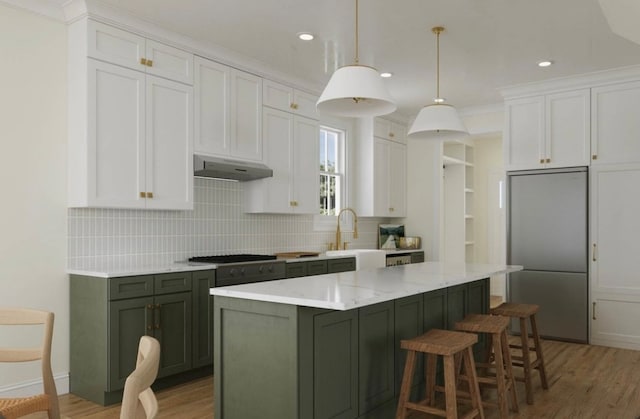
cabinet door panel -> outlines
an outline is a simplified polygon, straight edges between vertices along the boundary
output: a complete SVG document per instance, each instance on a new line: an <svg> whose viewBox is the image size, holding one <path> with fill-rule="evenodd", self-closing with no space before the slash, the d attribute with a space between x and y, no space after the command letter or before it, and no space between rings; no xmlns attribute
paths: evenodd
<svg viewBox="0 0 640 419"><path fill-rule="evenodd" d="M264 189L266 204L266 212L287 213L291 211L290 203L291 199L290 193L291 173L290 168L291 154L291 150L293 146L293 117L288 113L272 109L264 109L264 137L268 143L266 149L265 162L273 171L273 177L261 180L264 185L259 189L266 188L266 193Z"/></svg>
<svg viewBox="0 0 640 419"><path fill-rule="evenodd" d="M468 291L467 284L464 284L456 286L450 287L447 290L447 308L446 319L447 329L454 329L454 326L457 321L463 320L467 313L468 305Z"/></svg>
<svg viewBox="0 0 640 419"><path fill-rule="evenodd" d="M546 98L546 118L547 122L546 135L546 156L550 161L544 165L549 168L556 167L588 166L590 161L590 89L584 89L576 91L549 95Z"/></svg>
<svg viewBox="0 0 640 419"><path fill-rule="evenodd" d="M215 270L209 271L193 271L192 276L193 289L192 294L193 302L192 306L193 314L193 351L192 364L193 368L209 365L213 365L213 297L209 294L210 288L215 287Z"/></svg>
<svg viewBox="0 0 640 419"><path fill-rule="evenodd" d="M152 40L147 40L145 58L152 61L152 65L147 67L147 73L188 84L193 84L193 54L187 52Z"/></svg>
<svg viewBox="0 0 640 419"><path fill-rule="evenodd" d="M327 314L319 315L314 318L314 418L321 419L336 418L341 419L354 418L358 416L358 310L353 310L331 312Z"/></svg>
<svg viewBox="0 0 640 419"><path fill-rule="evenodd" d="M397 217L402 217L406 216L406 185L407 181L406 176L407 165L406 146L398 144L391 144L389 148L389 177L390 181L389 190L389 203L390 215Z"/></svg>
<svg viewBox="0 0 640 419"><path fill-rule="evenodd" d="M395 362L394 353L394 301L364 307L359 310L358 342L359 354L359 411L361 415L394 398L394 385L395 381L394 370Z"/></svg>
<svg viewBox="0 0 640 419"><path fill-rule="evenodd" d="M298 90L294 90L294 102L296 106L295 112L300 115L308 118L315 119L315 120L319 119L316 108L316 105L318 98L317 96L304 92Z"/></svg>
<svg viewBox="0 0 640 419"><path fill-rule="evenodd" d="M143 73L89 59L88 70L89 101L88 106L88 132L87 153L89 157L87 186L90 206L113 207L144 208L145 200L140 198L140 192L145 191L144 177L145 151L145 77Z"/></svg>
<svg viewBox="0 0 640 419"><path fill-rule="evenodd" d="M109 335L108 339L109 345L108 360L109 378L106 391L112 391L122 389L128 376L135 368L140 337L152 333L153 315L153 297L140 298L114 301L109 304Z"/></svg>
<svg viewBox="0 0 640 419"><path fill-rule="evenodd" d="M160 341L161 351L158 377L163 377L191 369L192 343L192 329L191 292L155 296L156 309L154 315L154 336Z"/></svg>
<svg viewBox="0 0 640 419"><path fill-rule="evenodd" d="M640 107L640 81L601 87L592 89L592 146L592 154L597 157L591 159L593 165L616 163L640 163L640 119L637 111Z"/></svg>
<svg viewBox="0 0 640 419"><path fill-rule="evenodd" d="M293 112L293 106L294 102L293 93L293 88L265 79L263 82L263 105L284 111Z"/></svg>
<svg viewBox="0 0 640 419"><path fill-rule="evenodd" d="M231 127L231 135L234 140L232 154L237 157L257 161L262 161L263 157L262 126L262 79L256 76L235 70L234 69L231 86L230 106L232 118Z"/></svg>
<svg viewBox="0 0 640 419"><path fill-rule="evenodd" d="M399 395L406 359L407 351L401 348L401 340L414 338L422 334L424 330L424 295L418 295L395 300L395 314L394 318L395 326L395 342L394 347L396 348L395 363L395 396ZM418 387L423 381L422 357L418 357L413 380L414 387Z"/></svg>
<svg viewBox="0 0 640 419"><path fill-rule="evenodd" d="M390 169L389 161L390 143L387 141L374 138L374 173L373 175L375 188L374 189L374 216L391 216L389 201L390 187L390 181L389 177Z"/></svg>
<svg viewBox="0 0 640 419"><path fill-rule="evenodd" d="M294 117L294 135L295 143L291 145L294 147L292 159L293 175L291 179L293 192L293 198L296 202L294 209L295 213L308 214L319 214L319 170L318 166L319 158L319 127L317 121L301 117Z"/></svg>
<svg viewBox="0 0 640 419"><path fill-rule="evenodd" d="M193 166L192 149L193 137L192 126L193 122L192 101L193 93L191 87L175 82L152 76L147 76L147 131L146 154L146 193L153 192L153 198L147 199L147 208L162 209L193 209Z"/></svg>
<svg viewBox="0 0 640 419"><path fill-rule="evenodd" d="M544 100L542 96L509 101L505 102L506 118L505 143L505 153L504 160L506 170L517 170L543 168L541 161L544 157L543 153L544 143L543 137L544 133Z"/></svg>
<svg viewBox="0 0 640 419"><path fill-rule="evenodd" d="M229 113L230 99L230 68L212 61L196 57L195 62L195 74L194 95L195 103L194 152L199 153L223 155L230 155L230 117Z"/></svg>
<svg viewBox="0 0 640 419"><path fill-rule="evenodd" d="M92 20L88 20L87 33L87 52L88 56L97 59L140 71L146 71L146 66L141 63L141 59L144 58L145 50L145 38L126 31L109 26Z"/></svg>

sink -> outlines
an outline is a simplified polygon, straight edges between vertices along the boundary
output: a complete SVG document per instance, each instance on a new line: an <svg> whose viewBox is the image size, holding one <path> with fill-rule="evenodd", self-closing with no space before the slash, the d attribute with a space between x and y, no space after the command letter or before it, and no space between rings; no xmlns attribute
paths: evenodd
<svg viewBox="0 0 640 419"><path fill-rule="evenodd" d="M356 270L381 268L386 266L386 253L384 250L372 249L349 249L345 250L339 250L327 251L326 255L330 257L338 257L342 256L349 257L355 257L356 261Z"/></svg>

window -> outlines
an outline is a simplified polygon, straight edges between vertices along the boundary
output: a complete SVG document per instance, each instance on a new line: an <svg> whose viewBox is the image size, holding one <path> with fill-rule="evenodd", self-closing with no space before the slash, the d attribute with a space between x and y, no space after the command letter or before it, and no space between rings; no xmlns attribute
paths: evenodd
<svg viewBox="0 0 640 419"><path fill-rule="evenodd" d="M334 216L338 214L341 208L342 194L344 183L344 139L345 135L344 131L327 127L321 127L320 130L319 152L320 160L320 214Z"/></svg>

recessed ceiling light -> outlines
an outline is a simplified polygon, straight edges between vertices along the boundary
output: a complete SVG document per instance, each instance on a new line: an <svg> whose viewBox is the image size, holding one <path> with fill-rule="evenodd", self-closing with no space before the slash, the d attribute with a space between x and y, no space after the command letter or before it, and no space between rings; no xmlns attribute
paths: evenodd
<svg viewBox="0 0 640 419"><path fill-rule="evenodd" d="M314 35L310 33L305 32L301 32L297 34L297 35L300 40L306 41L310 41L314 39Z"/></svg>
<svg viewBox="0 0 640 419"><path fill-rule="evenodd" d="M393 73L389 72L384 72L380 73L380 75L382 78L391 78L393 75Z"/></svg>
<svg viewBox="0 0 640 419"><path fill-rule="evenodd" d="M546 60L544 61L542 61L538 62L538 66L541 67L548 67L552 65L553 63L552 61Z"/></svg>

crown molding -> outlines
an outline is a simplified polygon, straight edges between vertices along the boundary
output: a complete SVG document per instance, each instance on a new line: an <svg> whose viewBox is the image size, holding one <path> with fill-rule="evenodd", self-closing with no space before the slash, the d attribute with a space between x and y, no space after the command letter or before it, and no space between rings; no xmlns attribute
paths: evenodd
<svg viewBox="0 0 640 419"><path fill-rule="evenodd" d="M0 0L0 4L2 4L12 8L25 10L41 16L61 22L65 22L65 15L61 6L51 1L45 0Z"/></svg>
<svg viewBox="0 0 640 419"><path fill-rule="evenodd" d="M621 83L640 79L640 65L629 66L565 77L533 82L517 85L509 86L499 89L505 99L532 96L593 87L610 84Z"/></svg>
<svg viewBox="0 0 640 419"><path fill-rule="evenodd" d="M88 18L155 40L231 67L299 89L318 96L322 90L322 86L315 85L286 73L276 70L263 62L235 52L220 45L199 41L187 36L165 29L150 21L146 20L127 11L108 5L97 0L69 0L64 5L64 14L67 23L72 23L76 21Z"/></svg>

